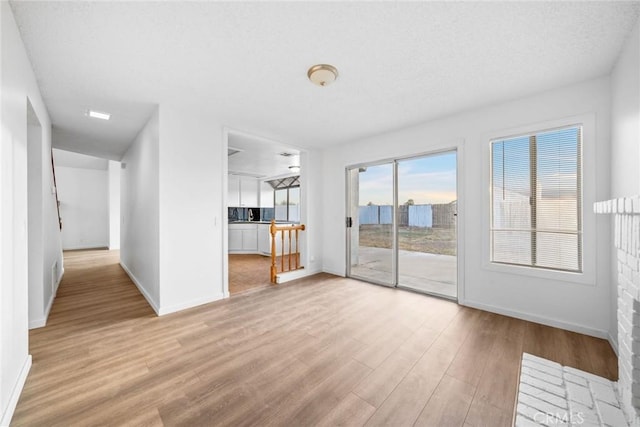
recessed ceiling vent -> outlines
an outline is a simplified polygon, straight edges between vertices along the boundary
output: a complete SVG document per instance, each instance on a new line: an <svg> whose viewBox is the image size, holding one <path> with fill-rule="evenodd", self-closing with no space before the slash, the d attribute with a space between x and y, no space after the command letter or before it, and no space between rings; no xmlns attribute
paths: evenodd
<svg viewBox="0 0 640 427"><path fill-rule="evenodd" d="M244 150L242 150L230 147L228 147L228 157L230 157L242 151Z"/></svg>

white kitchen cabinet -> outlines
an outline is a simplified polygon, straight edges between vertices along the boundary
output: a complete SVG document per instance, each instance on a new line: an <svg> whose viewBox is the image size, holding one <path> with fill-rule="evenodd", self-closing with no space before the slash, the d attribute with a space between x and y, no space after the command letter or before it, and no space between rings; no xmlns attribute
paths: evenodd
<svg viewBox="0 0 640 427"><path fill-rule="evenodd" d="M240 207L259 207L258 197L259 189L258 185L259 181L257 179L248 177L240 177Z"/></svg>
<svg viewBox="0 0 640 427"><path fill-rule="evenodd" d="M270 224L259 224L258 227L258 252L264 255L271 255L271 243L270 228Z"/></svg>
<svg viewBox="0 0 640 427"><path fill-rule="evenodd" d="M259 182L260 188L260 208L274 208L274 191L272 186L264 181Z"/></svg>
<svg viewBox="0 0 640 427"><path fill-rule="evenodd" d="M228 231L228 252L247 253L258 253L258 224L229 224Z"/></svg>
<svg viewBox="0 0 640 427"><path fill-rule="evenodd" d="M256 252L258 249L258 243L257 228L247 230L242 230L242 250L247 251Z"/></svg>
<svg viewBox="0 0 640 427"><path fill-rule="evenodd" d="M241 251L243 246L243 230L236 229L230 225L228 232L228 251Z"/></svg>
<svg viewBox="0 0 640 427"><path fill-rule="evenodd" d="M228 235L228 248L229 252L244 253L257 253L270 256L271 252L271 245L270 224L261 223L259 224L229 224ZM282 236L280 232L276 236L276 252L279 257L282 251ZM286 231L284 244L285 254L288 254L289 248L289 236ZM292 233L292 249L295 250L295 233ZM293 224L285 224L279 223L278 227L291 227Z"/></svg>
<svg viewBox="0 0 640 427"><path fill-rule="evenodd" d="M233 207L240 207L240 181L239 176L235 175L228 175L228 206Z"/></svg>
<svg viewBox="0 0 640 427"><path fill-rule="evenodd" d="M244 177L229 174L228 177L228 207L259 207L259 182L257 179L249 177Z"/></svg>

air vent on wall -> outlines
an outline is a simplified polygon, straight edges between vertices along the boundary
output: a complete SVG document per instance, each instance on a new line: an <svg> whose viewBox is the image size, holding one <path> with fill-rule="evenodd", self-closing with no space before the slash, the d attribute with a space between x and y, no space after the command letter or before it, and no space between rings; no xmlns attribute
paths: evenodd
<svg viewBox="0 0 640 427"><path fill-rule="evenodd" d="M229 171L228 174L231 175L241 176L257 178L264 178L267 176L265 175L258 174L252 173L248 173L237 171Z"/></svg>
<svg viewBox="0 0 640 427"><path fill-rule="evenodd" d="M238 153L242 151L244 150L242 150L230 147L228 147L228 157L229 157Z"/></svg>

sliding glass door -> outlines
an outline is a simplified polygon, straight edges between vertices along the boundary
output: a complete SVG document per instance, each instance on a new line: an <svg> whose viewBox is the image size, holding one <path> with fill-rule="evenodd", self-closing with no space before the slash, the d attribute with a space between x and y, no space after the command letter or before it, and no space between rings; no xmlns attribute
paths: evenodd
<svg viewBox="0 0 640 427"><path fill-rule="evenodd" d="M402 160L397 162L398 207L397 222L399 246L398 255L398 286L414 290L453 298L457 298L457 239L456 235L457 203L456 174L456 151L451 151L422 157Z"/></svg>
<svg viewBox="0 0 640 427"><path fill-rule="evenodd" d="M348 185L350 192L350 207L351 213L348 220L351 232L349 236L350 258L350 276L389 286L395 286L395 231L393 225L393 202L395 197L394 178L395 165L390 163L361 167L356 167L348 170Z"/></svg>
<svg viewBox="0 0 640 427"><path fill-rule="evenodd" d="M392 160L381 164L361 165L347 169L348 204L347 211L348 252L347 256L348 276L384 285L404 288L454 299L457 298L457 183L457 156L455 150L416 157Z"/></svg>

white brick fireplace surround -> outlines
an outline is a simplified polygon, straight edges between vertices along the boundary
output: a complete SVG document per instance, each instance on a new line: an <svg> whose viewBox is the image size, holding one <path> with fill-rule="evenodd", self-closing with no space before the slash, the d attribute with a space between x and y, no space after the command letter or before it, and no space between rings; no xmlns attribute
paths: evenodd
<svg viewBox="0 0 640 427"><path fill-rule="evenodd" d="M515 426L601 426L620 427L627 426L640 427L640 195L595 203L594 209L597 214L615 214L614 242L617 253L617 312L619 381L615 382L529 355L524 353L522 361Z"/></svg>

